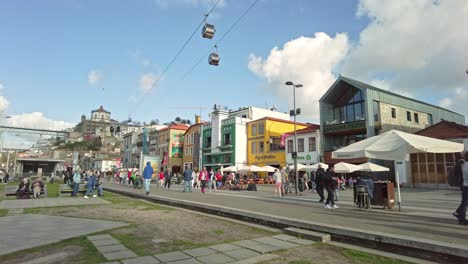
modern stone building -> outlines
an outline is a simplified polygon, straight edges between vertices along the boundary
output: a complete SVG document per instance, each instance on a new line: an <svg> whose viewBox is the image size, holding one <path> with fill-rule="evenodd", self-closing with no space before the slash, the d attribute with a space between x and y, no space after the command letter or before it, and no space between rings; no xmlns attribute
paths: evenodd
<svg viewBox="0 0 468 264"><path fill-rule="evenodd" d="M225 107L215 105L211 114L211 122L207 124L203 125L202 140L202 162L204 167L216 169L233 165L247 165L247 131L246 126L247 122L269 116L270 117L285 120L289 120L289 114L279 112L274 109L265 109L253 107L246 107L235 110L229 110Z"/></svg>
<svg viewBox="0 0 468 264"><path fill-rule="evenodd" d="M320 119L322 132L321 139L323 150L324 161L328 163L336 163L342 160L331 159L331 152L340 148L361 140L395 129L411 133L416 132L442 120L446 120L460 124L465 124L465 117L455 112L433 105L384 90L346 77L340 76L319 101L320 105ZM403 182L411 183L409 162L397 161L398 169ZM345 160L346 162L357 163L367 162L367 159L358 159L354 160ZM394 175L394 166L392 162L384 164L392 169L389 175Z"/></svg>

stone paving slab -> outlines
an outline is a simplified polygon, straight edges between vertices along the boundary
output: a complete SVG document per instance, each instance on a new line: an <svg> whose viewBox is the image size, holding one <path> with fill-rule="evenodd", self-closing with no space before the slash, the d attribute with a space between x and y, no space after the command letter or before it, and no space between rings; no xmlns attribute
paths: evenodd
<svg viewBox="0 0 468 264"><path fill-rule="evenodd" d="M180 251L177 251L173 252L165 253L154 255L154 257L155 257L161 261L164 262L171 262L180 260L187 259L191 258L191 256L184 253Z"/></svg>
<svg viewBox="0 0 468 264"><path fill-rule="evenodd" d="M91 241L96 247L112 245L119 245L120 243L119 241L113 238L109 239L101 240Z"/></svg>
<svg viewBox="0 0 468 264"><path fill-rule="evenodd" d="M216 251L210 248L206 247L203 247L199 248L191 249L187 250L183 250L183 252L192 256L193 257L199 257L208 255L212 254L217 253Z"/></svg>
<svg viewBox="0 0 468 264"><path fill-rule="evenodd" d="M186 259L173 262L169 262L166 264L203 264L203 263L193 258L188 258L190 259Z"/></svg>
<svg viewBox="0 0 468 264"><path fill-rule="evenodd" d="M145 257L141 257L135 258L122 260L122 263L125 264L156 264L160 263L158 260L150 256L143 256Z"/></svg>
<svg viewBox="0 0 468 264"><path fill-rule="evenodd" d="M278 256L273 254L263 254L265 255L261 255L246 259L245 259L230 263L231 264L254 264L278 258Z"/></svg>
<svg viewBox="0 0 468 264"><path fill-rule="evenodd" d="M0 204L0 209L28 208L49 207L67 206L88 205L92 205L109 204L111 203L100 198L93 198L87 199L75 197L68 197L63 198L51 198L31 199L9 200L3 200Z"/></svg>
<svg viewBox="0 0 468 264"><path fill-rule="evenodd" d="M198 260L199 260L206 264L222 264L229 263L235 261L235 259L225 255L221 253L215 253L217 254L206 255L208 256L199 257Z"/></svg>
<svg viewBox="0 0 468 264"><path fill-rule="evenodd" d="M289 242L301 245L311 245L317 242L309 240L303 239L298 239L298 238L293 240L287 241Z"/></svg>
<svg viewBox="0 0 468 264"><path fill-rule="evenodd" d="M242 248L243 249L239 249L231 251L223 252L225 254L237 260L248 258L260 255L260 254L254 251L248 249Z"/></svg>
<svg viewBox="0 0 468 264"><path fill-rule="evenodd" d="M125 250L123 251L112 252L106 253L102 253L103 256L108 260L118 260L123 259L134 258L138 256L133 252L129 250Z"/></svg>
<svg viewBox="0 0 468 264"><path fill-rule="evenodd" d="M299 238L293 236L282 234L278 235L272 236L273 238L283 240L285 241L289 241L294 240Z"/></svg>
<svg viewBox="0 0 468 264"><path fill-rule="evenodd" d="M153 242L157 244L161 243L170 242L168 240L156 238L152 240Z"/></svg>
<svg viewBox="0 0 468 264"><path fill-rule="evenodd" d="M208 247L217 251L223 252L230 251L242 248L238 246L230 243L224 243L226 244L222 244L211 246Z"/></svg>
<svg viewBox="0 0 468 264"><path fill-rule="evenodd" d="M0 255L6 254L21 250L44 245L75 237L86 235L128 225L127 223L99 220L59 216L30 214L23 214L23 215L0 217L0 236L1 240ZM57 228L66 226L68 228Z"/></svg>
<svg viewBox="0 0 468 264"><path fill-rule="evenodd" d="M69 256L69 254L65 252L59 252L61 253L57 253L34 259L29 261L23 262L20 263L24 264L45 264L53 262L56 263L65 259Z"/></svg>
<svg viewBox="0 0 468 264"><path fill-rule="evenodd" d="M111 235L107 234L102 234L104 235L100 235L88 236L87 238L92 241L100 240L105 239L109 239L114 238Z"/></svg>
<svg viewBox="0 0 468 264"><path fill-rule="evenodd" d="M232 242L232 244L238 245L238 246L247 248L258 245L259 245L263 244L257 241L251 240L242 240L240 241Z"/></svg>
<svg viewBox="0 0 468 264"><path fill-rule="evenodd" d="M282 249L288 249L296 247L299 245L285 241L280 240L270 237L262 237L264 238L259 238L253 239L256 241Z"/></svg>
<svg viewBox="0 0 468 264"><path fill-rule="evenodd" d="M124 246L120 244L113 244L115 245L102 246L96 247L99 252L102 253L108 253L110 252L123 251L128 249Z"/></svg>
<svg viewBox="0 0 468 264"><path fill-rule="evenodd" d="M282 249L277 247L265 244L258 244L260 245L255 245L251 247L248 248L255 251L256 251L263 254L270 252L276 251Z"/></svg>

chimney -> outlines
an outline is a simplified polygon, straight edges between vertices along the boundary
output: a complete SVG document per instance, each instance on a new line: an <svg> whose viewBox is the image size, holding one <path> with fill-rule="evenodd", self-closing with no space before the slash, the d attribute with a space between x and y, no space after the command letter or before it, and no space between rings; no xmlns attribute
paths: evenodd
<svg viewBox="0 0 468 264"><path fill-rule="evenodd" d="M197 124L201 123L201 116L199 115L195 115L195 124Z"/></svg>

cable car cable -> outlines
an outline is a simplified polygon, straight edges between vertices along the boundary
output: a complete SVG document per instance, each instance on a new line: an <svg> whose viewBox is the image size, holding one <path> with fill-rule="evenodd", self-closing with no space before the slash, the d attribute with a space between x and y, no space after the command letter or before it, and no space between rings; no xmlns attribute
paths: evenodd
<svg viewBox="0 0 468 264"><path fill-rule="evenodd" d="M201 61L211 54L211 53L220 42L229 34L232 30L247 14L257 3L260 0L254 0L252 3L244 12L231 26L221 37L216 43L208 52L208 54L203 56L186 72L181 79L181 80L185 80L188 75L192 73L195 68L201 63Z"/></svg>
<svg viewBox="0 0 468 264"><path fill-rule="evenodd" d="M206 19L214 10L217 6L221 0L217 0L216 2L206 15L205 14L203 19L195 29L176 54L163 71L159 76L150 89L151 90L153 90L164 76L188 44L196 33L199 31L200 27L204 24ZM143 101L145 97L144 95L140 95L140 99L138 100L137 101L136 107L132 108L132 110L135 110Z"/></svg>

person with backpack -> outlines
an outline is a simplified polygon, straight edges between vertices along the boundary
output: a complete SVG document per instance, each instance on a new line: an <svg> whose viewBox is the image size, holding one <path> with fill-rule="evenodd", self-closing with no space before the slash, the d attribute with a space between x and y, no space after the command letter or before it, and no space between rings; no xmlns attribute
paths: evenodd
<svg viewBox="0 0 468 264"><path fill-rule="evenodd" d="M330 209L336 209L340 208L335 204L335 196L334 198L335 191L338 187L338 184L336 175L334 171L334 167L330 165L325 174L324 181L325 185L325 189L326 189L328 194L325 206L325 208Z"/></svg>
<svg viewBox="0 0 468 264"><path fill-rule="evenodd" d="M319 202L322 203L324 200L325 199L324 194L325 182L324 184L325 172L323 168L322 167L320 163L316 172L315 182L316 186L316 191L320 198Z"/></svg>
<svg viewBox="0 0 468 264"><path fill-rule="evenodd" d="M466 218L466 211L468 203L468 151L464 153L464 159L458 160L454 168L450 172L448 176L448 181L449 185L460 188L462 195L462 200L458 208L453 214L457 219L458 217L459 224L464 225L468 225L468 221Z"/></svg>

